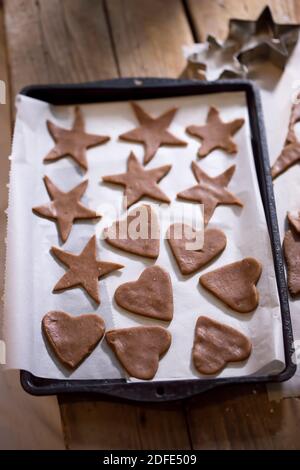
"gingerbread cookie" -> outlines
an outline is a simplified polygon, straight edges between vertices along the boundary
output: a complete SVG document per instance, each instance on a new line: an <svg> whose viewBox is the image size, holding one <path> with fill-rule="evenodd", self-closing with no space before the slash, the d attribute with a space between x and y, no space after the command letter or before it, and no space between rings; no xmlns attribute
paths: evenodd
<svg viewBox="0 0 300 470"><path fill-rule="evenodd" d="M291 111L289 123L287 136L286 139L285 144L296 142L297 142L297 137L295 131L295 124L297 124L300 120L300 93L299 93L296 98L295 102L292 106Z"/></svg>
<svg viewBox="0 0 300 470"><path fill-rule="evenodd" d="M271 169L272 178L274 179L295 164L300 161L300 143L296 142L295 143L287 144L283 149L281 153L273 165Z"/></svg>
<svg viewBox="0 0 300 470"><path fill-rule="evenodd" d="M197 239L197 232L191 227L178 223L170 226L168 232L168 241L181 273L185 275L193 273L200 269L218 256L226 247L226 236L221 230L212 228L204 230L204 243L202 249L189 249ZM185 234L190 232L191 237L187 238ZM183 235L180 238L176 237L176 233Z"/></svg>
<svg viewBox="0 0 300 470"><path fill-rule="evenodd" d="M159 187L157 183L170 171L172 165L166 165L150 170L146 170L141 166L133 152L131 152L128 159L127 168L127 173L108 176L105 176L101 179L105 182L121 185L125 187L124 196L124 205L126 209L136 202L140 200L143 196L147 196L156 200L168 203L171 201L167 196Z"/></svg>
<svg viewBox="0 0 300 470"><path fill-rule="evenodd" d="M71 369L77 368L88 355L92 352L103 336L105 331L105 324L101 317L94 314L86 314L77 316L73 316L61 311L51 311L44 316L42 322L42 329L48 343L51 347L56 356L63 365Z"/></svg>
<svg viewBox="0 0 300 470"><path fill-rule="evenodd" d="M35 214L47 218L54 219L57 223L59 233L63 243L67 240L75 220L80 219L89 219L100 218L100 215L84 206L80 201L87 188L88 182L87 180L81 183L68 192L64 192L57 188L51 180L45 175L44 180L45 186L52 201L48 204L35 207L32 209Z"/></svg>
<svg viewBox="0 0 300 470"><path fill-rule="evenodd" d="M272 177L274 179L296 163L300 161L300 143L297 138L295 131L295 124L300 121L300 94L297 97L296 103L292 106L290 118L288 127L288 131L284 146L279 156L273 165L271 169Z"/></svg>
<svg viewBox="0 0 300 470"><path fill-rule="evenodd" d="M225 123L220 118L219 111L214 107L210 107L207 117L206 125L200 126L191 125L187 127L186 131L191 135L199 138L202 140L202 144L198 152L198 156L201 158L206 156L215 149L219 148L231 154L237 153L237 147L231 137L244 125L244 119L237 119Z"/></svg>
<svg viewBox="0 0 300 470"><path fill-rule="evenodd" d="M251 343L247 337L243 334L231 327L213 320L204 316L200 316L197 321L195 329L195 334L192 354L194 366L200 374L215 374L219 372L229 363L247 360L251 353Z"/></svg>
<svg viewBox="0 0 300 470"><path fill-rule="evenodd" d="M207 224L212 216L216 207L221 204L243 206L242 202L233 194L226 189L235 171L235 165L231 166L224 172L215 177L211 177L204 172L195 162L192 162L192 169L195 177L198 182L198 184L177 194L178 198L194 202L198 202L204 205L204 223Z"/></svg>
<svg viewBox="0 0 300 470"><path fill-rule="evenodd" d="M288 288L291 295L294 296L298 295L300 292L300 234L294 230L288 230L285 234L283 245L284 254L287 266L287 272Z"/></svg>
<svg viewBox="0 0 300 470"><path fill-rule="evenodd" d="M104 232L105 238L108 243L115 247L130 253L150 258L157 258L159 254L160 240L160 230L157 216L153 208L149 205L144 204L134 209L127 215L126 219L114 222L112 226L105 229Z"/></svg>
<svg viewBox="0 0 300 470"><path fill-rule="evenodd" d="M289 223L294 229L295 230L300 234L300 211L289 211L287 214L287 216Z"/></svg>
<svg viewBox="0 0 300 470"><path fill-rule="evenodd" d="M62 278L58 281L53 290L55 292L80 286L82 286L95 302L100 303L98 280L102 277L116 270L123 268L124 266L116 263L101 261L97 259L96 252L96 237L93 235L80 254L78 255L62 250L56 247L51 247L51 253L61 262L69 268Z"/></svg>
<svg viewBox="0 0 300 470"><path fill-rule="evenodd" d="M203 274L200 278L200 284L223 302L234 310L240 313L247 313L253 311L258 306L259 296L256 286L261 274L262 266L255 258L245 258L243 260L229 264L210 272Z"/></svg>
<svg viewBox="0 0 300 470"><path fill-rule="evenodd" d="M145 149L144 158L144 164L147 164L155 155L159 147L163 145L178 146L186 146L187 143L177 138L169 132L167 130L171 123L178 108L174 108L164 113L156 119L147 114L137 103L131 103L134 112L141 126L119 136L120 139L131 142L142 143Z"/></svg>
<svg viewBox="0 0 300 470"><path fill-rule="evenodd" d="M130 376L143 380L149 380L153 378L157 371L160 359L169 349L171 342L171 334L165 329L159 326L142 326L138 327L127 328L116 330L111 330L106 333L106 338L107 342L114 352L122 365Z"/></svg>
<svg viewBox="0 0 300 470"><path fill-rule="evenodd" d="M115 293L115 300L119 306L133 313L160 320L167 321L171 321L173 317L173 295L170 275L165 270L160 267L155 265L145 269L136 282L127 282L119 286Z"/></svg>
<svg viewBox="0 0 300 470"><path fill-rule="evenodd" d="M45 162L50 162L58 160L65 157L70 157L86 171L88 167L86 155L86 149L102 144L110 140L110 136L105 136L89 134L85 132L84 120L81 111L79 107L75 107L75 119L72 127L70 130L62 128L47 120L47 126L50 134L55 142L55 146L49 152L44 159Z"/></svg>

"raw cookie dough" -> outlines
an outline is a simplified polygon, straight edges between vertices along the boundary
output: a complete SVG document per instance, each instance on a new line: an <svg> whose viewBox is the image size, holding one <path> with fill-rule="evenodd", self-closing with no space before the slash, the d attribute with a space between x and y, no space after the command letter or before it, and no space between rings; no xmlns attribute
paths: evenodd
<svg viewBox="0 0 300 470"><path fill-rule="evenodd" d="M143 380L149 380L153 378L158 370L159 360L168 350L171 343L171 334L165 329L159 326L140 326L129 328L111 330L106 333L106 338L107 342L114 352L122 365L126 370L130 376Z"/></svg>
<svg viewBox="0 0 300 470"><path fill-rule="evenodd" d="M65 242L67 239L73 226L74 220L81 219L89 219L100 218L101 216L94 211L89 209L83 205L80 201L81 198L87 189L88 181L86 180L81 183L68 192L64 192L57 188L51 180L45 175L44 180L46 188L51 199L51 202L47 204L35 207L32 209L35 214L47 218L54 219L57 223L59 233L62 241Z"/></svg>
<svg viewBox="0 0 300 470"><path fill-rule="evenodd" d="M193 273L198 270L217 257L226 247L226 236L221 230L213 228L207 228L204 232L204 243L202 248L198 250L188 249L187 248L192 242L196 240L196 232L193 228L179 223L177 223L170 226L168 232L168 242L170 246L181 273L185 275ZM192 238L185 237L185 228L194 234ZM175 234L181 232L184 237L176 239Z"/></svg>
<svg viewBox="0 0 300 470"><path fill-rule="evenodd" d="M220 118L219 111L214 107L210 107L207 117L206 125L199 126L193 125L187 127L186 131L191 135L199 138L202 140L202 144L198 152L198 156L201 158L207 156L212 151L218 148L222 149L231 154L237 153L237 147L231 137L244 125L244 119L237 119L225 123Z"/></svg>
<svg viewBox="0 0 300 470"><path fill-rule="evenodd" d="M145 170L143 166L138 161L133 152L131 152L128 159L127 166L127 173L105 176L101 179L105 182L121 185L125 187L124 194L124 207L127 208L136 202L140 200L143 196L147 196L156 200L168 203L171 201L167 196L159 187L157 183L170 171L172 165L166 165L150 170Z"/></svg>
<svg viewBox="0 0 300 470"><path fill-rule="evenodd" d="M192 162L192 169L195 177L198 182L198 184L177 194L178 198L194 202L198 202L204 205L204 223L207 224L212 216L216 207L221 204L231 204L243 207L242 202L233 194L226 189L235 171L235 165L231 166L227 170L215 177L211 177L204 172L195 162Z"/></svg>
<svg viewBox="0 0 300 470"><path fill-rule="evenodd" d="M145 269L136 282L127 282L119 286L115 292L115 300L119 306L133 313L160 320L167 321L171 321L173 317L173 294L170 274L160 267L155 265Z"/></svg>
<svg viewBox="0 0 300 470"><path fill-rule="evenodd" d="M69 269L56 284L53 290L55 292L75 287L82 286L95 302L100 303L98 280L102 277L116 270L123 268L123 265L115 263L97 260L96 245L96 237L92 236L80 254L78 255L62 250L56 247L51 247L51 253L61 262L66 265Z"/></svg>
<svg viewBox="0 0 300 470"><path fill-rule="evenodd" d="M195 367L200 374L215 374L219 372L230 362L237 362L246 360L251 355L251 343L247 337L238 331L231 327L213 320L204 316L200 316L197 321L195 328L195 332L194 343L192 352L193 362Z"/></svg>
<svg viewBox="0 0 300 470"><path fill-rule="evenodd" d="M150 258L157 258L159 254L160 242L160 231L158 219L155 211L148 203L135 208L129 213L125 219L116 221L109 227L104 230L105 239L110 245L130 253Z"/></svg>
<svg viewBox="0 0 300 470"><path fill-rule="evenodd" d="M300 292L300 234L293 230L288 230L285 234L283 245L284 254L287 266L287 272L288 288L291 295L294 296L298 295Z"/></svg>
<svg viewBox="0 0 300 470"><path fill-rule="evenodd" d="M159 147L163 145L180 146L185 146L188 144L174 136L169 132L167 130L171 123L178 108L174 108L164 113L156 119L147 114L137 103L131 103L134 112L141 126L119 136L120 139L131 142L143 143L145 150L143 163L146 164L154 157Z"/></svg>
<svg viewBox="0 0 300 470"><path fill-rule="evenodd" d="M300 121L300 95L298 95L296 99L296 103L292 106L287 135L283 148L279 156L273 165L271 169L272 177L274 179L296 163L300 161L300 143L297 138L295 131L295 124Z"/></svg>
<svg viewBox="0 0 300 470"><path fill-rule="evenodd" d="M273 180L274 179L295 164L300 161L300 145L299 141L294 143L290 143L285 145L279 156L272 167L271 172Z"/></svg>
<svg viewBox="0 0 300 470"><path fill-rule="evenodd" d="M287 217L290 225L300 234L300 211L290 211L287 213Z"/></svg>
<svg viewBox="0 0 300 470"><path fill-rule="evenodd" d="M82 361L91 353L103 336L105 331L105 324L101 317L94 314L85 314L77 316L73 316L61 311L51 311L44 316L42 322L42 330L49 344L57 357L62 364L71 369L77 368Z"/></svg>
<svg viewBox="0 0 300 470"><path fill-rule="evenodd" d="M253 311L258 306L259 296L256 286L261 274L262 266L255 258L245 258L243 260L229 264L210 272L203 274L200 278L200 284L223 302L234 310L240 313L247 313Z"/></svg>
<svg viewBox="0 0 300 470"><path fill-rule="evenodd" d="M43 160L46 162L51 162L66 157L70 157L86 171L88 168L86 153L86 149L102 144L110 140L110 136L105 136L89 134L85 132L84 120L81 111L79 107L75 107L75 117L73 125L70 130L62 128L47 120L47 126L50 134L55 142L55 146L50 151Z"/></svg>

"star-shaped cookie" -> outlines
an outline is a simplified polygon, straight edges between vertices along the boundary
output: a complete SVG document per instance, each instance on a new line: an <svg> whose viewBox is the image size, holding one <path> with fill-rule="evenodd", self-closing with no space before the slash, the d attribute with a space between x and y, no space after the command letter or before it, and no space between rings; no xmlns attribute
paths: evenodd
<svg viewBox="0 0 300 470"><path fill-rule="evenodd" d="M127 163L127 173L105 176L101 179L105 182L121 185L125 187L124 196L124 206L127 208L136 202L140 200L143 196L147 196L159 201L168 203L171 201L167 196L159 187L157 183L170 171L172 165L166 165L150 170L145 170L141 164L138 161L135 155L131 151Z"/></svg>
<svg viewBox="0 0 300 470"><path fill-rule="evenodd" d="M75 118L71 130L62 128L47 120L47 126L50 133L55 142L55 146L49 152L44 159L45 162L52 162L65 157L69 156L86 171L88 167L86 155L86 149L102 144L108 141L111 137L91 134L86 133L82 114L79 107L75 107Z"/></svg>
<svg viewBox="0 0 300 470"><path fill-rule="evenodd" d="M168 132L167 129L171 123L178 108L174 108L164 113L157 118L153 118L148 114L136 103L131 103L134 112L141 126L122 134L118 137L125 141L141 143L145 146L144 160L144 164L147 164L155 155L159 147L163 145L180 146L185 146L188 144Z"/></svg>
<svg viewBox="0 0 300 470"><path fill-rule="evenodd" d="M290 225L299 235L300 233L300 211L298 210L294 210L296 211L288 211L287 214L287 218Z"/></svg>
<svg viewBox="0 0 300 470"><path fill-rule="evenodd" d="M198 182L198 184L177 194L177 197L182 199L200 203L204 205L204 223L207 224L212 216L216 207L221 204L230 204L237 205L241 207L243 206L242 202L233 194L226 189L232 177L235 170L235 165L233 165L224 172L215 177L211 177L204 172L195 162L192 162L192 169L195 177Z"/></svg>
<svg viewBox="0 0 300 470"><path fill-rule="evenodd" d="M105 275L110 273L115 270L123 268L124 266L116 263L101 261L97 259L96 246L96 238L94 234L88 242L80 254L78 255L62 250L56 247L51 247L51 252L55 257L69 268L69 269L54 287L53 292L55 292L75 287L82 286L95 302L100 303L98 280Z"/></svg>
<svg viewBox="0 0 300 470"><path fill-rule="evenodd" d="M285 145L281 152L279 156L276 160L271 169L272 178L274 179L278 176L283 173L292 166L300 161L300 142L294 142L289 144Z"/></svg>
<svg viewBox="0 0 300 470"><path fill-rule="evenodd" d="M59 234L63 242L66 241L71 231L74 220L79 219L87 219L100 218L101 216L94 211L89 209L82 204L80 200L86 190L88 183L87 179L68 192L63 192L51 181L49 177L45 176L44 179L45 186L52 201L47 204L35 207L32 209L34 213L40 216L53 219L57 222Z"/></svg>
<svg viewBox="0 0 300 470"><path fill-rule="evenodd" d="M288 131L284 145L282 150L279 156L274 163L271 169L272 178L274 179L292 166L300 161L300 143L297 138L295 130L295 126L300 120L300 101L299 103L300 94L298 94L296 103L292 106L290 118L288 127Z"/></svg>
<svg viewBox="0 0 300 470"><path fill-rule="evenodd" d="M240 118L229 122L223 122L220 118L219 111L214 107L210 107L207 117L206 125L198 126L192 125L187 127L186 130L190 135L200 138L202 140L202 144L198 152L198 156L201 158L207 156L212 151L218 148L222 149L231 154L237 153L237 147L231 137L241 128L244 123L244 119Z"/></svg>

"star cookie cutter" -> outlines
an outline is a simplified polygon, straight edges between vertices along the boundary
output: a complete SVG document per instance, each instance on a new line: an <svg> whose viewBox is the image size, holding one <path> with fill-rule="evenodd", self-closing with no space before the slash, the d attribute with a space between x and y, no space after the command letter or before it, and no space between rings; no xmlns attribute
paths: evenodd
<svg viewBox="0 0 300 470"><path fill-rule="evenodd" d="M286 64L298 40L300 24L279 24L274 21L270 8L267 6L261 13L256 20L251 20L231 19L229 22L229 32L227 37L224 41L220 41L210 34L204 44L198 44L199 48L187 57L188 63L180 78L214 79L231 78L243 78L247 77L252 66L259 61L266 61L270 62L279 69L284 70ZM206 77L210 73L212 77Z"/></svg>

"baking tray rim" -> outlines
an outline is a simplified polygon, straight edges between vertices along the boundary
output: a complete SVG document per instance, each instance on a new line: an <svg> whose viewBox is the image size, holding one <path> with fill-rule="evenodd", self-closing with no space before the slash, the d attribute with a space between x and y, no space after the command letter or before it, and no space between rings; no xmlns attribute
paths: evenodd
<svg viewBox="0 0 300 470"><path fill-rule="evenodd" d="M171 401L184 399L225 384L281 382L289 379L296 373L296 366L292 359L294 354L293 337L283 259L282 254L268 153L267 143L265 134L262 107L258 89L250 80L221 80L213 82L186 79L152 78L135 77L137 78L121 78L74 84L57 84L35 85L26 86L21 90L20 94L58 105L114 101L124 101L217 93L242 91L246 93L253 151L259 185L269 232L274 262L281 312L286 368L276 375L245 376L224 378L192 379L178 379L163 381L139 382L126 382L126 379L86 380L51 379L38 377L25 370L20 370L20 378L21 384L25 391L35 396L48 395L54 395L62 393L93 394L111 399L154 402Z"/></svg>

